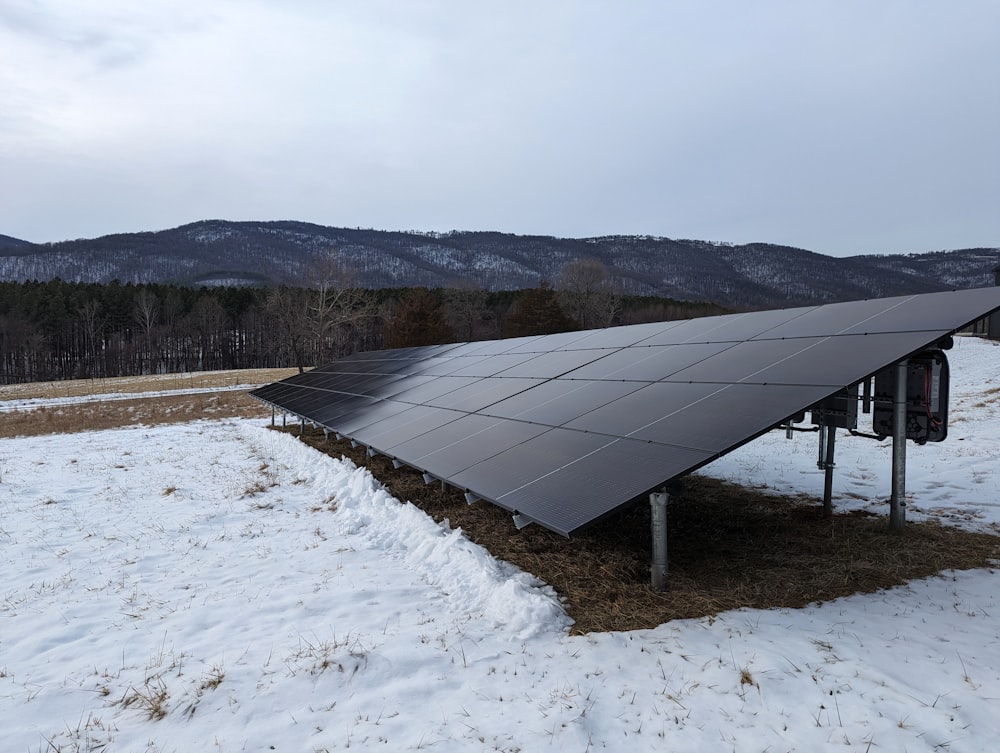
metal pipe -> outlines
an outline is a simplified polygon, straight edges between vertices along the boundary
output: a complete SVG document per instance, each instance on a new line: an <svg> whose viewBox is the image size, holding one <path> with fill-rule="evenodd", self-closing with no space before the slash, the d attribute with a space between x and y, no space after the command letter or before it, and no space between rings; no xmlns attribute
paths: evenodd
<svg viewBox="0 0 1000 753"><path fill-rule="evenodd" d="M892 470L892 487L890 503L890 530L902 531L905 523L906 434L907 390L908 360L905 359L896 364L893 423Z"/></svg>
<svg viewBox="0 0 1000 753"><path fill-rule="evenodd" d="M835 458L835 452L836 428L832 423L826 427L826 448L824 468L825 473L823 507L823 512L825 517L831 517L833 513L832 501L833 471L835 467L834 456Z"/></svg>
<svg viewBox="0 0 1000 753"><path fill-rule="evenodd" d="M655 492L650 494L651 516L652 552L651 573L651 586L654 591L661 592L667 590L668 586L667 506L669 494L665 492Z"/></svg>
<svg viewBox="0 0 1000 753"><path fill-rule="evenodd" d="M823 470L825 466L827 451L827 445L828 433L823 431L823 427L819 426L819 439L817 463L817 468ZM825 423L825 418L821 418L820 421Z"/></svg>

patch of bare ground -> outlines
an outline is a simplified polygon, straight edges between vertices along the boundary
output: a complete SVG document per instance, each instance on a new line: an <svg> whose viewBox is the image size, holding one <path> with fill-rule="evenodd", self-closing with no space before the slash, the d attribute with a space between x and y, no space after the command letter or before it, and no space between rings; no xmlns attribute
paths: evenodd
<svg viewBox="0 0 1000 753"><path fill-rule="evenodd" d="M202 418L263 417L270 415L270 410L241 390L140 397L112 401L90 402L0 412L0 437L32 436L106 429L138 424L147 425L185 422Z"/></svg>
<svg viewBox="0 0 1000 753"><path fill-rule="evenodd" d="M84 398L97 395L135 394L132 398L73 403L16 410L0 411L0 437L29 436L105 429L137 424L150 425L184 422L202 418L265 417L270 411L243 391L230 389L243 385L265 384L286 378L296 373L297 369L248 369L238 370L152 375L129 377L30 383L0 386L0 401L61 398ZM153 394L180 390L200 390L204 392L184 394Z"/></svg>
<svg viewBox="0 0 1000 753"><path fill-rule="evenodd" d="M460 490L439 484L425 485L420 473L407 468L395 469L387 457L369 458L363 448L325 438L320 430L306 429L301 440L335 457L346 456L369 469L398 499L409 501L439 521L445 520L497 557L510 562L550 584L562 596L577 633L651 628L674 619L703 617L738 608L800 607L856 593L872 592L952 569L961 570L993 566L1000 553L1000 537L929 523L908 523L903 534L890 533L886 517L849 512L824 519L819 500L785 498L697 476L687 478L682 493L670 497L669 514L670 590L656 594L649 585L651 549L649 504L638 504L568 539L534 525L517 531L509 513L485 501L469 506ZM298 425L284 429L298 435Z"/></svg>
<svg viewBox="0 0 1000 753"><path fill-rule="evenodd" d="M78 397L103 394L139 393L187 389L213 389L250 384L266 384L292 376L297 369L252 369L179 373L110 378L84 379L0 385L0 400L72 397Z"/></svg>

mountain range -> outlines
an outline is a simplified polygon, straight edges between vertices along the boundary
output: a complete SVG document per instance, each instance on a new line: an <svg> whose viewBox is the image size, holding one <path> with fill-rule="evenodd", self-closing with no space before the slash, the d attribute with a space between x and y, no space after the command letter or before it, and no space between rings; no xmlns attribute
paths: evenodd
<svg viewBox="0 0 1000 753"><path fill-rule="evenodd" d="M402 287L479 287L495 290L535 287L543 280L556 283L568 262L594 258L604 263L618 290L633 295L670 297L679 300L710 301L734 308L766 308L994 285L993 271L1000 263L1000 248L978 248L903 255L870 255L836 258L801 249L765 243L739 245L647 236L611 236L575 239L482 232L423 233L328 227L296 221L250 222L206 220L171 229L38 244L0 235L0 281L61 280L80 282L171 283L190 285L234 285L307 284L319 260L334 254L343 268L352 270L357 285L373 288Z"/></svg>

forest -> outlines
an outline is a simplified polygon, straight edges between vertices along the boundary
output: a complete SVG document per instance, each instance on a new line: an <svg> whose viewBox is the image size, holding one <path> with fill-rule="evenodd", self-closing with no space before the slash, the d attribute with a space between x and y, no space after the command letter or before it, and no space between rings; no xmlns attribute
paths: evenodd
<svg viewBox="0 0 1000 753"><path fill-rule="evenodd" d="M480 289L405 288L369 290L354 286L339 269L312 277L310 286L238 287L193 287L162 284L39 282L0 282L0 384L55 380L266 367L311 367L357 351L508 337L702 316L724 312L718 305L618 295L605 284L607 273L593 260L582 261L556 282L523 290L491 292Z"/></svg>

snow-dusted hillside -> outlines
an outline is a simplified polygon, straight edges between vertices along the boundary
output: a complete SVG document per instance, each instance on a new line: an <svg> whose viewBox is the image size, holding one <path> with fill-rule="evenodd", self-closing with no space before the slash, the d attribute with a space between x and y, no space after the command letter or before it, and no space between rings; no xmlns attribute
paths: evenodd
<svg viewBox="0 0 1000 753"><path fill-rule="evenodd" d="M833 258L798 249L761 243L737 245L641 236L610 236L586 239L569 239L484 232L420 233L325 227L297 222L228 222L213 219L165 231L117 235L49 244L0 244L0 280L14 281L60 279L77 282L174 282L193 284L216 280L241 280L245 284L269 282L309 285L316 259L332 254L356 274L357 283L370 288L479 286L491 290L530 288L542 281L556 282L568 262L597 257L607 266L618 288L627 294L664 296L682 300L705 300L733 307L770 307L983 286L992 282L991 270L1000 262L1000 249L973 249L912 256Z"/></svg>

